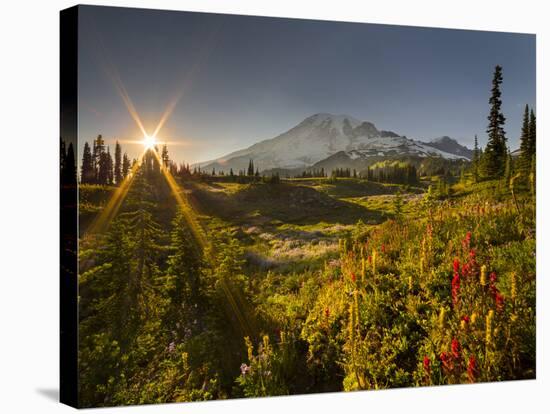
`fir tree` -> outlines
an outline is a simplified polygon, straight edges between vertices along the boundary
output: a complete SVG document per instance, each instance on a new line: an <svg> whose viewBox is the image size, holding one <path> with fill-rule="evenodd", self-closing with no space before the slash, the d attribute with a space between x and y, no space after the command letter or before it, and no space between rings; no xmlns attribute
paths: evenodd
<svg viewBox="0 0 550 414"><path fill-rule="evenodd" d="M480 154L478 140L477 134L476 133L474 140L474 148L472 162L472 172L474 180L474 182L477 182L479 178L479 174Z"/></svg>
<svg viewBox="0 0 550 414"><path fill-rule="evenodd" d="M530 130L529 126L529 107L527 104L524 111L522 127L521 129L520 144L519 170L523 177L527 178L529 174L532 155L530 149L530 138L529 134Z"/></svg>
<svg viewBox="0 0 550 414"><path fill-rule="evenodd" d="M503 127L506 119L501 110L502 104L500 86L502 83L502 67L498 65L495 68L492 84L491 96L489 101L491 108L488 116L489 124L487 129L488 137L488 141L485 152L483 170L485 176L489 178L501 177L504 172L507 151L505 133Z"/></svg>
<svg viewBox="0 0 550 414"><path fill-rule="evenodd" d="M93 163L91 150L88 142L85 142L83 150L83 154L81 168L81 183L86 184L95 182L95 173L93 167Z"/></svg>
<svg viewBox="0 0 550 414"><path fill-rule="evenodd" d="M122 178L125 179L128 175L131 167L130 160L126 153L124 153L122 161Z"/></svg>
<svg viewBox="0 0 550 414"><path fill-rule="evenodd" d="M114 172L114 180L116 184L120 184L121 183L123 179L122 172L121 147L118 141L116 141L115 148Z"/></svg>
<svg viewBox="0 0 550 414"><path fill-rule="evenodd" d="M162 150L161 158L162 160L163 165L166 169L169 165L170 161L168 153L167 145L165 144L164 143Z"/></svg>
<svg viewBox="0 0 550 414"><path fill-rule="evenodd" d="M533 110L531 108L530 115L528 134L528 144L529 142L528 149L530 155L532 160L536 155L536 117Z"/></svg>

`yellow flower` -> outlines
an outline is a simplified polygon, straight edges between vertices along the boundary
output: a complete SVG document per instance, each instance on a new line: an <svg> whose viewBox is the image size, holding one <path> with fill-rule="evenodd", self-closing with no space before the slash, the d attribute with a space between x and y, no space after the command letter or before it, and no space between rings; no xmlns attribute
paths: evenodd
<svg viewBox="0 0 550 414"><path fill-rule="evenodd" d="M517 282L516 273L514 272L512 272L510 276L511 280L510 281L511 284L510 289L511 298L514 302L517 296Z"/></svg>
<svg viewBox="0 0 550 414"><path fill-rule="evenodd" d="M486 274L487 270L485 265L483 265L481 266L480 277L480 284L483 286L485 286L487 281L486 278Z"/></svg>

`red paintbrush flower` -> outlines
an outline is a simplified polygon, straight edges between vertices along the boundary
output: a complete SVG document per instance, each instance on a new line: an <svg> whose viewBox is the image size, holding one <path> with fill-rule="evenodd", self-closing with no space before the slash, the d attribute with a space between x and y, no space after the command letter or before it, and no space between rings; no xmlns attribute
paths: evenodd
<svg viewBox="0 0 550 414"><path fill-rule="evenodd" d="M501 293L497 291L495 294L495 300L497 311L501 312L504 308L504 297Z"/></svg>
<svg viewBox="0 0 550 414"><path fill-rule="evenodd" d="M471 383L475 382L475 380L477 373L477 365L476 361L475 356L471 355L469 358L467 370L468 378Z"/></svg>
<svg viewBox="0 0 550 414"><path fill-rule="evenodd" d="M351 275L352 282L355 283L356 281L356 277L355 273L352 272Z"/></svg>
<svg viewBox="0 0 550 414"><path fill-rule="evenodd" d="M457 273L459 271L460 265L458 258L455 258L453 261L453 269L454 273Z"/></svg>
<svg viewBox="0 0 550 414"><path fill-rule="evenodd" d="M463 315L465 316L462 316L461 321L462 319L465 323L469 323L470 321L470 317L467 315Z"/></svg>
<svg viewBox="0 0 550 414"><path fill-rule="evenodd" d="M423 367L426 377L429 377L431 372L430 362L431 364L431 362L428 356L424 356L423 361Z"/></svg>
<svg viewBox="0 0 550 414"><path fill-rule="evenodd" d="M458 273L455 273L452 282L451 290L452 296L453 305L456 305L458 302L458 298L460 291L460 277Z"/></svg>
<svg viewBox="0 0 550 414"><path fill-rule="evenodd" d="M456 338L453 338L452 340L451 347L453 356L455 359L459 359L460 357L460 351L461 349L460 344Z"/></svg>

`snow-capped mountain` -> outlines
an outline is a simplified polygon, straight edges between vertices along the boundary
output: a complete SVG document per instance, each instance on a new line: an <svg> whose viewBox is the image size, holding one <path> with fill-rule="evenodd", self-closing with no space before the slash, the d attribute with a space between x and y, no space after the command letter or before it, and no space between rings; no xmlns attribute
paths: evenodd
<svg viewBox="0 0 550 414"><path fill-rule="evenodd" d="M455 140L447 136L442 136L424 144L438 149L442 151L464 157L470 160L473 156L473 150L461 145Z"/></svg>
<svg viewBox="0 0 550 414"><path fill-rule="evenodd" d="M354 160L372 157L397 157L401 156L416 157L442 157L448 159L469 159L464 153L447 152L438 142L426 143L401 136L391 131L378 130L373 123L359 120L347 115L334 115L326 113L319 113L307 118L297 125L286 132L274 138L259 142L245 149L234 152L216 160L200 163L201 167L227 170L231 168L235 171L247 168L250 159L254 160L254 165L262 171L272 169L286 169L307 168L340 152L344 152L347 158ZM455 140L449 139L461 147Z"/></svg>

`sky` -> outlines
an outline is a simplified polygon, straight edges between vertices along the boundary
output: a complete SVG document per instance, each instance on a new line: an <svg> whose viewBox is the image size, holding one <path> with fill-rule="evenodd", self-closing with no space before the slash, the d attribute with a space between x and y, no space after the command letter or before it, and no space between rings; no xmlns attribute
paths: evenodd
<svg viewBox="0 0 550 414"><path fill-rule="evenodd" d="M79 141L90 141L101 133L111 147L117 139L131 157L137 157L143 147L129 142L143 139L143 134L127 109L122 91L129 97L148 134L152 134L171 102L172 111L157 136L158 141L167 142L172 160L191 163L213 159L281 134L315 113L346 114L361 120L373 122L378 129L391 130L408 137L427 141L447 134L471 148L476 133L481 144L485 144L491 82L495 64L503 65L502 99L509 147L517 149L524 105L536 105L535 35L370 24L104 7L81 6L79 17Z"/></svg>

